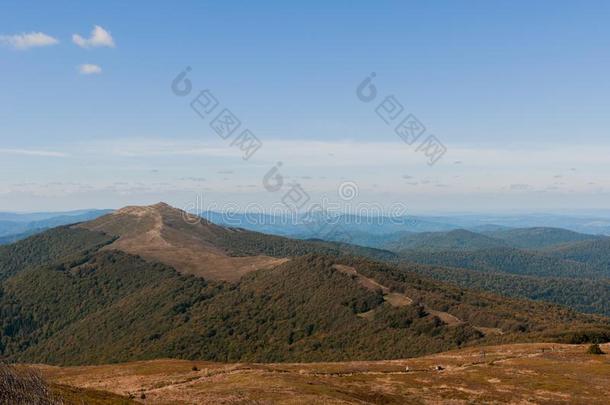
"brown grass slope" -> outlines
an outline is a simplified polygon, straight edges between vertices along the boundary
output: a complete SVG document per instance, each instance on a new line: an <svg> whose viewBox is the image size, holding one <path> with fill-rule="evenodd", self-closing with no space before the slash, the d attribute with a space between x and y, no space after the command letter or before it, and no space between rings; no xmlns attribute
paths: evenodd
<svg viewBox="0 0 610 405"><path fill-rule="evenodd" d="M105 248L111 250L118 250L170 265L181 273L190 274L213 280L236 281L245 274L259 269L275 267L286 260L260 255L245 257L232 257L222 246L220 241L226 238L226 233L245 232L218 226L163 203L150 206L133 206L124 208L90 222L82 223L80 227L118 237L116 241Z"/></svg>
<svg viewBox="0 0 610 405"><path fill-rule="evenodd" d="M159 360L109 365L67 368L39 366L43 374L48 380L65 386L108 391L118 395L135 397L139 402L151 404L426 404L434 403L467 404L475 403L550 404L606 404L610 391L610 355L591 355L586 353L586 345L566 345L533 343L470 348L407 360L351 362L337 363L229 364L176 360ZM610 351L610 345L604 345L605 352Z"/></svg>

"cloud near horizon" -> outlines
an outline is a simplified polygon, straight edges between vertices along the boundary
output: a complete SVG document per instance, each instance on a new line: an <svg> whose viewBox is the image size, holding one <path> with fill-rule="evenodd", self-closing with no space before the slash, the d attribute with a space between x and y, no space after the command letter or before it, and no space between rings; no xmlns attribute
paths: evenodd
<svg viewBox="0 0 610 405"><path fill-rule="evenodd" d="M11 155L31 156L48 157L67 157L68 154L61 152L41 150L23 149L12 149L0 148L0 154Z"/></svg>
<svg viewBox="0 0 610 405"><path fill-rule="evenodd" d="M24 50L35 47L42 47L55 45L59 43L57 39L41 32L33 32L29 33L25 33L12 35L0 35L0 44L3 44L17 50Z"/></svg>
<svg viewBox="0 0 610 405"><path fill-rule="evenodd" d="M114 40L111 34L103 28L101 26L95 25L91 33L90 38L85 38L78 34L73 34L72 41L77 45L83 48L100 47L109 47L114 48L115 46Z"/></svg>

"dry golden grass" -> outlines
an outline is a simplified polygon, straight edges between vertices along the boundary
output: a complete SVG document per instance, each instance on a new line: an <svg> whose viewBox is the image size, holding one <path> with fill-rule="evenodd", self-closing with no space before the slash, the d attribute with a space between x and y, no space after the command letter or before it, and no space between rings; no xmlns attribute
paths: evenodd
<svg viewBox="0 0 610 405"><path fill-rule="evenodd" d="M232 257L213 243L216 233L231 231L190 215L164 204L157 204L152 206L142 207L127 207L89 222L78 225L90 230L100 231L120 238L104 249L118 250L137 255L149 260L161 262L174 267L177 271L202 277L207 279L234 282L239 280L244 275L256 270L272 268L283 263L288 259L280 259L267 256Z"/></svg>
<svg viewBox="0 0 610 405"><path fill-rule="evenodd" d="M38 366L48 381L74 387L107 391L126 397L131 394L138 402L154 404L417 404L445 403L458 404L476 403L606 404L610 393L610 355L587 355L587 345L531 344L518 344L479 348L472 348L406 360L360 362L293 364L227 364L171 360L159 360L100 366L66 368ZM603 349L609 353L610 347L607 343ZM146 400L139 399L144 392Z"/></svg>

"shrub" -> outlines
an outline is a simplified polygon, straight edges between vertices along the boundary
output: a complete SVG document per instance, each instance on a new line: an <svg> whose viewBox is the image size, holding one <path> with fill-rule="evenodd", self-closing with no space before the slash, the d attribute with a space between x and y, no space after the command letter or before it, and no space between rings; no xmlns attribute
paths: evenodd
<svg viewBox="0 0 610 405"><path fill-rule="evenodd" d="M593 344L591 345L590 345L587 351L588 354L592 354L597 355L605 354L602 350L599 344Z"/></svg>
<svg viewBox="0 0 610 405"><path fill-rule="evenodd" d="M591 343L596 344L610 342L610 332L602 330L585 330L583 331L579 331L567 333L560 338L560 341L564 343L574 344L578 344Z"/></svg>

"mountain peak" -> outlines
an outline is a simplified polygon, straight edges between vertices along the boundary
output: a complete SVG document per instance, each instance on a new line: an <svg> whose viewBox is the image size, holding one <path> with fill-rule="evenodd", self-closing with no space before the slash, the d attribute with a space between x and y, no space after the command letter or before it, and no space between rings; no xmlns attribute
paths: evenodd
<svg viewBox="0 0 610 405"><path fill-rule="evenodd" d="M126 206L115 211L114 210L114 214L142 214L149 213L158 212L162 210L171 210L179 212L182 212L182 210L175 208L164 202L160 202L155 204L146 206Z"/></svg>
<svg viewBox="0 0 610 405"><path fill-rule="evenodd" d="M161 262L170 265L180 272L217 280L236 281L246 273L262 268L272 267L286 260L266 256L232 257L225 247L231 230L214 224L202 218L161 202L150 206L128 206L92 221L83 223L77 226L111 235L118 239L105 248L128 253L138 255L148 260Z"/></svg>

